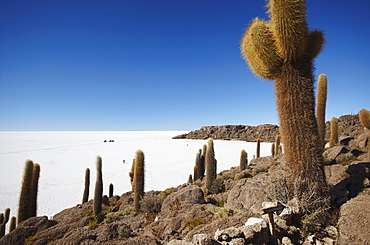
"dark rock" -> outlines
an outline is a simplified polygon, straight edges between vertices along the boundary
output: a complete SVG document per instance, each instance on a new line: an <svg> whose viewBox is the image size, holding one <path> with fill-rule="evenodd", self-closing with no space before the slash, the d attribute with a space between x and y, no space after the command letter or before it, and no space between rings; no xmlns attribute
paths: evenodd
<svg viewBox="0 0 370 245"><path fill-rule="evenodd" d="M350 141L354 139L355 138L351 136L347 136L345 137L341 137L343 138L339 139L339 144L341 145L348 146L350 142Z"/></svg>

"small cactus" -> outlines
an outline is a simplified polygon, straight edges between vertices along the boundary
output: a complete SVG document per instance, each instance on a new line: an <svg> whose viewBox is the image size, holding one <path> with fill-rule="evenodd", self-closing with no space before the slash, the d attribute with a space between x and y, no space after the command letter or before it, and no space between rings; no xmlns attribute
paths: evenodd
<svg viewBox="0 0 370 245"><path fill-rule="evenodd" d="M102 201L103 189L102 170L102 158L99 156L97 156L96 159L96 178L94 194L94 199L93 212L96 218L101 213L102 207Z"/></svg>
<svg viewBox="0 0 370 245"><path fill-rule="evenodd" d="M88 168L86 168L85 173L84 190L83 194L82 203L86 203L88 201L89 195L90 178L90 169Z"/></svg>
<svg viewBox="0 0 370 245"><path fill-rule="evenodd" d="M9 221L10 209L8 208L6 208L3 215L3 213L0 214L0 238L4 236L5 234L6 223Z"/></svg>
<svg viewBox="0 0 370 245"><path fill-rule="evenodd" d="M31 200L30 200L32 188L32 183L33 167L34 165L32 160L26 160L24 167L22 185L20 195L18 211L18 223L19 223L31 217L29 208L31 204L30 205Z"/></svg>
<svg viewBox="0 0 370 245"><path fill-rule="evenodd" d="M247 153L244 149L241 151L240 160L239 171L241 172L247 168L248 159L247 157Z"/></svg>
<svg viewBox="0 0 370 245"><path fill-rule="evenodd" d="M193 178L191 174L190 173L188 180L189 181L186 183L191 184L193 183Z"/></svg>
<svg viewBox="0 0 370 245"><path fill-rule="evenodd" d="M109 198L113 197L113 193L114 187L112 183L110 183L109 188Z"/></svg>
<svg viewBox="0 0 370 245"><path fill-rule="evenodd" d="M275 155L275 145L274 141L271 145L271 156L274 157Z"/></svg>
<svg viewBox="0 0 370 245"><path fill-rule="evenodd" d="M16 217L14 216L12 216L10 220L9 229L9 233L13 231L16 227Z"/></svg>
<svg viewBox="0 0 370 245"><path fill-rule="evenodd" d="M207 147L205 157L205 164L206 176L205 174L206 188L208 189L210 188L213 182L216 178L216 164L214 148L213 139L211 138L209 138L207 142Z"/></svg>
<svg viewBox="0 0 370 245"><path fill-rule="evenodd" d="M144 195L145 174L145 160L144 153L140 150L139 149L136 153L135 161L134 174L134 206L135 212L139 212L140 210L140 202Z"/></svg>
<svg viewBox="0 0 370 245"><path fill-rule="evenodd" d="M261 139L259 138L257 138L256 143L257 141L256 153L256 157L257 159L260 158L260 145Z"/></svg>

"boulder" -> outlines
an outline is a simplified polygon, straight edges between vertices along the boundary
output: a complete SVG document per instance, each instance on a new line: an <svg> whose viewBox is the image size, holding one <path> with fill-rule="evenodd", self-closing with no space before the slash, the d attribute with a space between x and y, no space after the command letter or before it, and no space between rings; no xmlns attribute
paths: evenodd
<svg viewBox="0 0 370 245"><path fill-rule="evenodd" d="M212 238L210 234L195 234L193 237L192 243L195 245L213 245L218 244Z"/></svg>
<svg viewBox="0 0 370 245"><path fill-rule="evenodd" d="M194 245L191 243L183 240L179 240L173 239L175 240L172 240L165 244L170 245Z"/></svg>
<svg viewBox="0 0 370 245"><path fill-rule="evenodd" d="M256 213L260 213L262 203L269 200L265 192L266 188L266 181L268 180L268 176L266 173L262 173L252 179L243 179L239 180L236 184L231 190L228 196L226 205L231 208L239 210L250 211Z"/></svg>
<svg viewBox="0 0 370 245"><path fill-rule="evenodd" d="M348 168L348 166L339 164L334 164L336 165L328 165L324 166L326 179L329 186L333 186L339 183L344 178L348 176L348 175L346 172Z"/></svg>
<svg viewBox="0 0 370 245"><path fill-rule="evenodd" d="M350 200L341 207L340 211L340 215L338 223L339 231L339 245L346 244L356 245L369 244L370 242L370 235L368 223L370 219L370 213L367 208L370 202L370 189L368 188L363 191L356 197Z"/></svg>
<svg viewBox="0 0 370 245"><path fill-rule="evenodd" d="M167 197L164 201L162 205L162 210L163 212L172 211L178 208L177 206L182 202L188 202L194 204L203 204L204 202L204 194L200 187L196 185L188 185L188 186L178 191L173 193Z"/></svg>
<svg viewBox="0 0 370 245"><path fill-rule="evenodd" d="M335 160L339 155L347 153L349 151L343 146L335 146L331 148L330 148L323 153L324 160L326 164L335 164L336 162L336 160Z"/></svg>

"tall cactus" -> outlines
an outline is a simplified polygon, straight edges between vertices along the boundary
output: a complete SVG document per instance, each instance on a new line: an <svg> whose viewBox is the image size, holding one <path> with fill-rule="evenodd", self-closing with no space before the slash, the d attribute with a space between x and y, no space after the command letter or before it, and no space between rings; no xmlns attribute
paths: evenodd
<svg viewBox="0 0 370 245"><path fill-rule="evenodd" d="M36 163L33 166L32 184L31 188L30 199L30 208L29 206L30 217L36 217L37 211L37 201L38 189L38 185L40 173L40 165Z"/></svg>
<svg viewBox="0 0 370 245"><path fill-rule="evenodd" d="M30 210L29 208L31 204L31 201L30 196L31 198L32 185L33 167L34 165L32 160L26 160L24 167L23 173L23 177L20 195L19 201L18 214L18 223L22 222L30 217Z"/></svg>
<svg viewBox="0 0 370 245"><path fill-rule="evenodd" d="M10 210L9 208L6 208L3 215L3 213L0 214L0 238L4 236L5 234L6 224L9 220Z"/></svg>
<svg viewBox="0 0 370 245"><path fill-rule="evenodd" d="M88 168L86 168L85 173L84 186L84 190L83 194L82 203L86 203L88 201L89 197L90 178L90 169Z"/></svg>
<svg viewBox="0 0 370 245"><path fill-rule="evenodd" d="M322 147L323 149L325 146L325 134L326 130L325 117L326 111L327 91L327 79L326 75L322 73L323 74L320 74L318 78L317 93L316 117L317 120L319 136L321 141Z"/></svg>
<svg viewBox="0 0 370 245"><path fill-rule="evenodd" d="M240 159L239 170L240 172L246 169L247 168L248 158L247 153L244 149L242 150L241 151Z"/></svg>
<svg viewBox="0 0 370 245"><path fill-rule="evenodd" d="M321 146L315 114L315 105L313 69L313 60L320 52L324 43L324 35L320 30L309 31L306 19L306 11L305 0L269 0L267 5L270 21L263 21L257 18L253 20L243 37L241 45L242 54L255 74L265 79L274 80L275 92L280 125L280 131L285 154L284 158L289 170L287 177L292 184L289 188L297 197L303 210L308 214L323 215L328 216L326 211L314 213L317 209L324 210L329 206L327 185L324 177L322 154L323 150ZM326 220L322 219L320 221L307 224L306 228L311 229L312 223L321 224ZM312 191L313 195L307 195L307 191ZM316 203L311 206L307 203Z"/></svg>
<svg viewBox="0 0 370 245"><path fill-rule="evenodd" d="M101 213L102 207L103 184L102 173L102 158L99 156L97 156L96 159L96 179L95 186L94 195L93 212L96 217Z"/></svg>
<svg viewBox="0 0 370 245"><path fill-rule="evenodd" d="M206 173L205 177L206 187L209 190L213 182L216 178L216 163L215 156L213 139L211 138L210 137L207 141L207 145L205 157L205 167Z"/></svg>
<svg viewBox="0 0 370 245"><path fill-rule="evenodd" d="M261 139L259 138L257 138L256 143L257 141L256 152L256 157L257 159L260 158L260 147Z"/></svg>
<svg viewBox="0 0 370 245"><path fill-rule="evenodd" d="M133 178L134 186L134 207L136 212L140 212L140 202L144 195L145 174L145 160L144 153L140 150L139 149L136 153L135 161L134 174L134 180Z"/></svg>
<svg viewBox="0 0 370 245"><path fill-rule="evenodd" d="M362 109L359 113L359 117L361 122L364 127L366 127L370 138L370 111L366 110L367 109ZM369 148L368 153L368 160L370 163L370 143L368 147Z"/></svg>
<svg viewBox="0 0 370 245"><path fill-rule="evenodd" d="M330 147L332 147L337 144L338 144L338 118L334 117L331 119L330 126L330 143L329 141Z"/></svg>

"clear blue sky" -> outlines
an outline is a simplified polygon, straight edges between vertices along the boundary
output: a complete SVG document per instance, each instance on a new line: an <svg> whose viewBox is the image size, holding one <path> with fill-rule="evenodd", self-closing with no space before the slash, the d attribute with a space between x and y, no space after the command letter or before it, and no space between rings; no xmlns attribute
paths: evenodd
<svg viewBox="0 0 370 245"><path fill-rule="evenodd" d="M239 43L245 28L255 17L267 18L264 0L94 0L87 1L73 0L38 0L32 1L0 0L0 130L194 130L206 125L240 124L255 125L267 123L278 124L275 102L273 83L255 78L240 55ZM363 108L370 109L370 45L370 30L370 1L364 0L320 0L307 0L309 27L326 31L326 46L315 62L315 77L321 73L326 73L328 78L327 120L346 114L356 113Z"/></svg>

